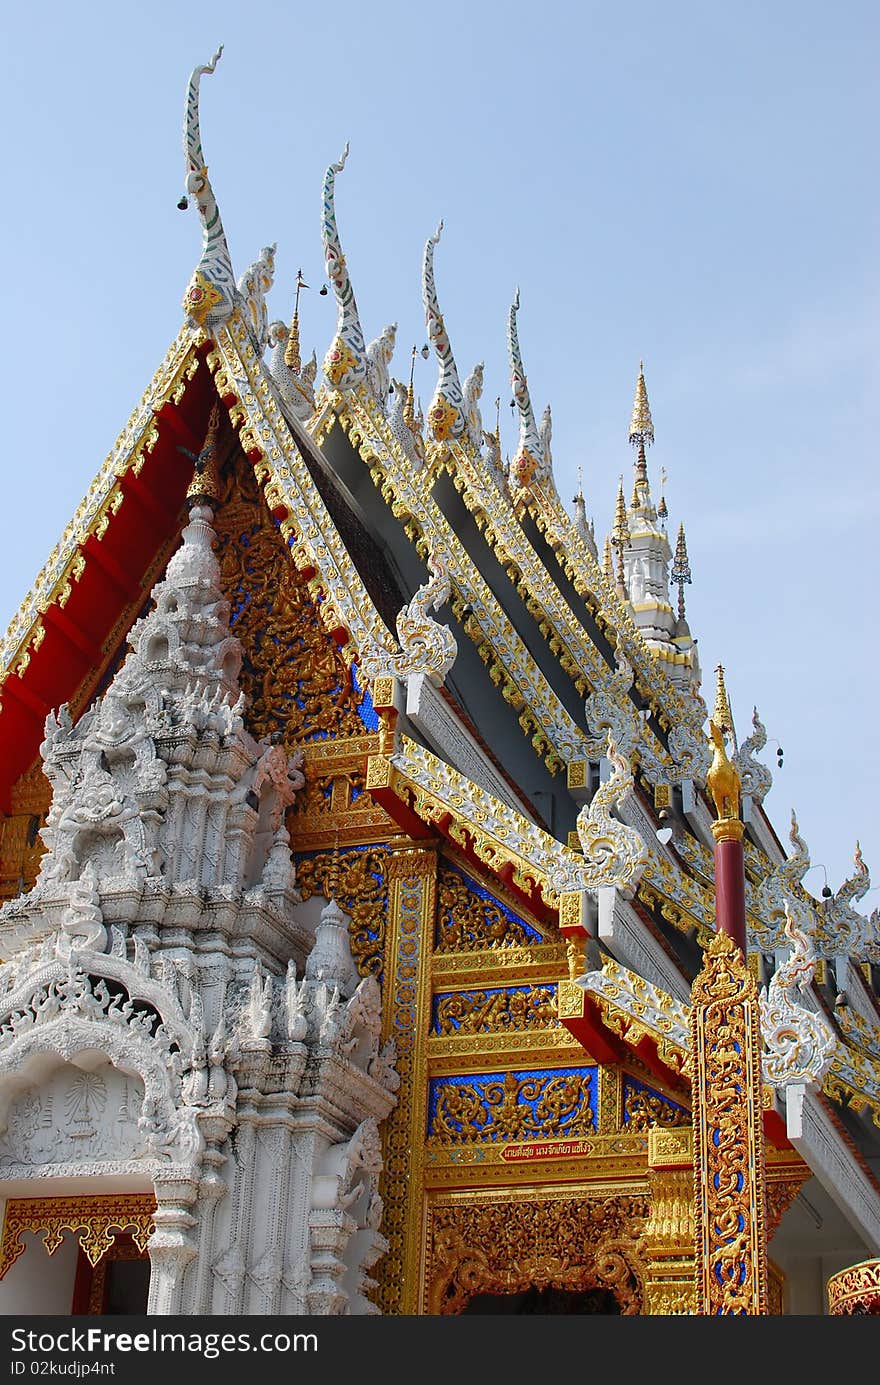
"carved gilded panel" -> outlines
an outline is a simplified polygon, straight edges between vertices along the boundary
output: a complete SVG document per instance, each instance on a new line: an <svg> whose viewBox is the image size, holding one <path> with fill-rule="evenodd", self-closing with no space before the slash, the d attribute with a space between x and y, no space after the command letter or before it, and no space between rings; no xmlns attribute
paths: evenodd
<svg viewBox="0 0 880 1385"><path fill-rule="evenodd" d="M643 1311L645 1272L643 1233L650 1206L646 1198L622 1194L610 1196L551 1192L535 1197L513 1197L500 1190L488 1199L452 1199L428 1203L424 1311L430 1314L460 1314L477 1294L508 1295L530 1289L605 1290L612 1294L620 1314L637 1315Z"/></svg>
<svg viewBox="0 0 880 1385"><path fill-rule="evenodd" d="M453 952L521 946L530 942L541 944L544 940L540 932L520 917L508 906L458 868L447 862L442 862L438 878L438 916L436 946L437 952Z"/></svg>
<svg viewBox="0 0 880 1385"><path fill-rule="evenodd" d="M0 1280L27 1248L21 1239L24 1232L42 1233L44 1250L51 1256L62 1243L65 1231L74 1231L91 1265L95 1266L112 1245L118 1232L131 1231L136 1245L143 1252L154 1229L153 1215L156 1205L153 1195L122 1193L102 1196L7 1199L0 1249Z"/></svg>
<svg viewBox="0 0 880 1385"><path fill-rule="evenodd" d="M596 1129L597 1084L595 1067L563 1070L527 1071L433 1078L429 1084L428 1141L450 1143L522 1140L588 1134Z"/></svg>
<svg viewBox="0 0 880 1385"><path fill-rule="evenodd" d="M0 902L30 889L35 882L44 848L39 832L44 823L51 801L51 786L43 773L41 764L35 764L17 782L10 791L10 816L0 819Z"/></svg>
<svg viewBox="0 0 880 1385"><path fill-rule="evenodd" d="M762 1123L762 1090L757 986L736 944L726 933L717 932L692 987L691 1027L695 1202L697 1233L697 1293L699 1310L706 1315L767 1314L766 1207L766 1169Z"/></svg>
<svg viewBox="0 0 880 1385"><path fill-rule="evenodd" d="M552 985L500 987L469 991L461 991L433 997L432 1033L444 1036L554 1028L559 1027L555 1006L556 987Z"/></svg>
<svg viewBox="0 0 880 1385"><path fill-rule="evenodd" d="M297 570L277 523L266 505L252 469L240 457L224 467L216 523L222 590L231 603L231 630L241 640L244 656L240 682L248 698L247 723L258 739L277 734L290 752L301 743L324 737L361 736L366 728L375 731L377 723L368 694L360 687L322 621L304 576Z"/></svg>
<svg viewBox="0 0 880 1385"><path fill-rule="evenodd" d="M647 1131L653 1126L668 1128L691 1125L691 1114L687 1109L627 1074L623 1079L623 1124L628 1130Z"/></svg>

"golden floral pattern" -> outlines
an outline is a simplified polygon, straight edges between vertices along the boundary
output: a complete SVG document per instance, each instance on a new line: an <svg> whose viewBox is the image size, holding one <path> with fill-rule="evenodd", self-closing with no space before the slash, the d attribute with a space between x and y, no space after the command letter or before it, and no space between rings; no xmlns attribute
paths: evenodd
<svg viewBox="0 0 880 1385"><path fill-rule="evenodd" d="M438 918L436 950L440 952L521 946L531 941L542 942L541 935L485 891L480 890L457 869L445 863L440 868L438 882Z"/></svg>
<svg viewBox="0 0 880 1385"><path fill-rule="evenodd" d="M624 1078L623 1105L624 1123L628 1132L646 1132L653 1126L672 1128L691 1125L690 1112L651 1089Z"/></svg>
<svg viewBox="0 0 880 1385"><path fill-rule="evenodd" d="M436 998L433 1032L439 1035L468 1034L516 1031L559 1027L555 1009L555 986L548 985L497 989L468 992L458 992Z"/></svg>
<svg viewBox="0 0 880 1385"><path fill-rule="evenodd" d="M320 892L328 901L332 896L349 917L349 942L359 975L381 976L382 971L387 907L386 869L389 855L388 848L376 846L337 852L326 852L295 858L297 883L304 902Z"/></svg>
<svg viewBox="0 0 880 1385"><path fill-rule="evenodd" d="M61 1244L66 1231L73 1231L93 1268L114 1243L117 1232L130 1231L138 1248L144 1252L154 1228L155 1199L150 1194L117 1194L106 1196L95 1196L22 1199L12 1198L7 1201L0 1250L0 1280L25 1250L21 1237L24 1232L42 1233L44 1250L51 1256Z"/></svg>
<svg viewBox="0 0 880 1385"><path fill-rule="evenodd" d="M563 1072L493 1074L468 1078L439 1078L432 1081L429 1106L429 1140L467 1144L476 1141L517 1141L539 1136L544 1139L559 1136L585 1135L595 1130L596 1070L575 1069Z"/></svg>
<svg viewBox="0 0 880 1385"><path fill-rule="evenodd" d="M767 1314L767 1275L765 1218L766 1194L757 985L734 941L723 932L717 932L706 954L703 968L693 982L691 1013L695 1195L697 1231L697 1309L707 1315Z"/></svg>
<svg viewBox="0 0 880 1385"><path fill-rule="evenodd" d="M829 1313L833 1315L880 1315L880 1259L872 1259L849 1267L832 1276L827 1284Z"/></svg>
<svg viewBox="0 0 880 1385"><path fill-rule="evenodd" d="M529 1289L605 1290L614 1295L621 1315L638 1315L643 1309L645 1274L643 1233L649 1210L648 1199L623 1195L590 1197L583 1195L520 1199L500 1198L488 1201L432 1205L428 1214L426 1311L431 1314L459 1314L477 1293L507 1295Z"/></svg>
<svg viewBox="0 0 880 1385"><path fill-rule="evenodd" d="M366 727L357 710L364 694L355 686L348 666L322 622L306 580L296 567L265 501L251 467L240 460L224 469L216 522L222 588L232 607L231 628L242 644L244 656L240 682L248 698L246 718L250 731L260 739L278 733L290 752L304 742L320 738L362 735Z"/></svg>

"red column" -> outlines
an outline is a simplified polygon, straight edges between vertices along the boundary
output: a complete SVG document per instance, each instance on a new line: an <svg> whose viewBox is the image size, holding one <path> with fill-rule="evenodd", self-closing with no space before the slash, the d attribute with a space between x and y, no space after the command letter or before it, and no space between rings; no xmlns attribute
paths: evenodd
<svg viewBox="0 0 880 1385"><path fill-rule="evenodd" d="M744 959L747 952L746 929L744 850L741 839L733 835L723 837L719 840L717 834L714 853L715 871L716 915L717 931L726 933L739 947ZM723 824L717 823L712 826L718 828ZM742 831L742 823L735 823Z"/></svg>

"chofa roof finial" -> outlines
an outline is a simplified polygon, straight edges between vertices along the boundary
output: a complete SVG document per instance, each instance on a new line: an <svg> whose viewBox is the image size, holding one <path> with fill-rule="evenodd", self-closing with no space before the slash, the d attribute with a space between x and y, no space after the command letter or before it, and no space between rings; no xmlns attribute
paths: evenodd
<svg viewBox="0 0 880 1385"><path fill-rule="evenodd" d="M440 309L435 285L433 261L435 247L439 242L444 224L442 218L434 235L427 239L423 259L422 288L428 338L435 350L439 368L438 382L428 410L428 422L431 433L436 440L441 442L460 438L465 431L466 423L463 406L463 394L455 361Z"/></svg>
<svg viewBox="0 0 880 1385"><path fill-rule="evenodd" d="M192 72L188 84L183 135L183 143L186 165L186 194L178 204L184 209L190 197L195 200L202 226L203 241L201 258L191 278L183 300L183 307L193 325L210 331L228 318L232 312L235 300L235 277L219 210L208 176L200 135L199 106L199 87L202 74L213 74L223 50L222 44L208 64L196 67Z"/></svg>
<svg viewBox="0 0 880 1385"><path fill-rule="evenodd" d="M511 483L514 489L528 488L537 475L544 470L542 441L535 419L522 360L518 336L517 316L520 305L520 292L517 286L508 317L508 347L513 397L519 413L519 438L516 452L510 466Z"/></svg>
<svg viewBox="0 0 880 1385"><path fill-rule="evenodd" d="M339 160L329 165L324 177L322 205L322 234L327 276L332 284L337 304L337 320L336 333L323 361L323 370L332 388L343 392L355 389L365 377L366 370L364 337L359 319L357 306L338 232L335 211L335 175L343 169L350 150L347 142Z"/></svg>

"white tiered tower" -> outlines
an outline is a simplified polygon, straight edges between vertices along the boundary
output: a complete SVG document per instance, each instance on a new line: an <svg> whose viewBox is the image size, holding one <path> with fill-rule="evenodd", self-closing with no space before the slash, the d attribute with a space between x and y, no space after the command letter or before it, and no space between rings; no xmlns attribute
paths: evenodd
<svg viewBox="0 0 880 1385"><path fill-rule="evenodd" d="M182 542L153 593L153 610L130 631L127 658L105 692L74 726L66 707L48 718L41 754L54 791L40 875L32 892L0 909L0 1196L153 1192L156 1199L148 1312L159 1314L238 1314L371 1313L369 1270L386 1248L381 1223L379 1126L395 1103L394 1047L379 1048L380 996L374 977L358 978L348 944L347 919L332 899L318 919L298 894L283 814L304 781L300 758L248 734L238 678L242 655L220 587L208 487L194 488Z"/></svg>
<svg viewBox="0 0 880 1385"><path fill-rule="evenodd" d="M684 687L699 686L700 671L695 645L684 615L683 598L679 604L679 614L677 619L670 600L669 565L673 556L666 529L667 516L665 501L661 496L659 507L654 505L647 471L646 450L654 441L654 431L642 364L640 363L629 434L629 442L637 448L632 496L626 515L627 537L622 549L626 591L636 625L674 683Z"/></svg>

